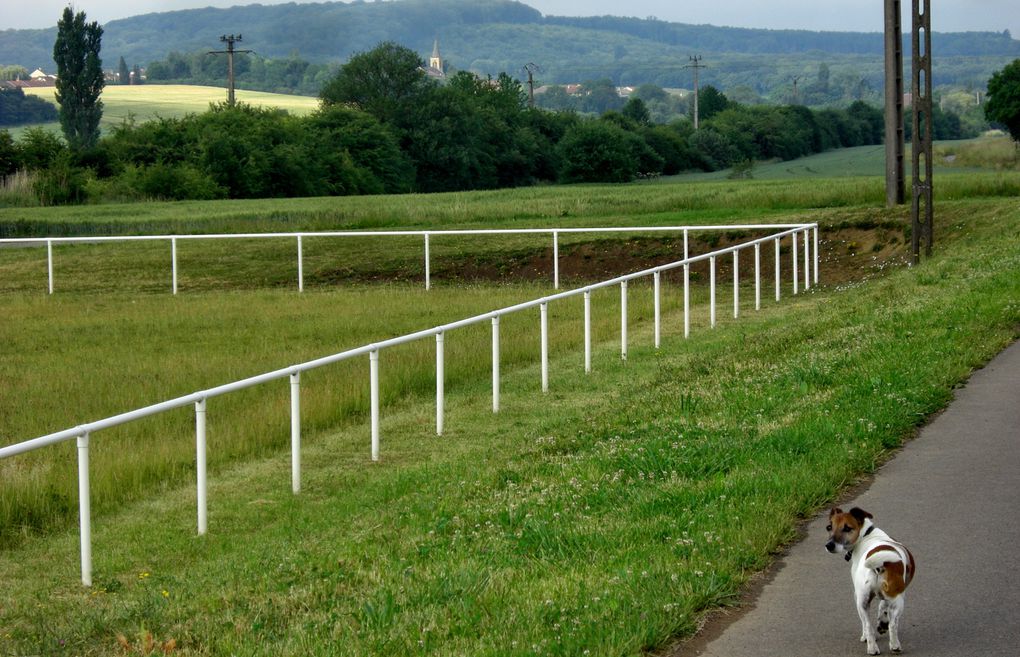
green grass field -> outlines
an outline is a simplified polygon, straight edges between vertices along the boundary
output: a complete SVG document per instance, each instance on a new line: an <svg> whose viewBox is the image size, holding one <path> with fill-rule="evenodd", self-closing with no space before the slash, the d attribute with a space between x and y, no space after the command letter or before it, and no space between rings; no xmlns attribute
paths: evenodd
<svg viewBox="0 0 1020 657"><path fill-rule="evenodd" d="M751 173L754 179L767 180L800 180L812 178L821 179L866 176L883 176L885 163L884 145L837 149L786 162L775 161L756 163ZM1007 136L999 133L976 139L949 141L940 141L935 144L934 161L937 173L972 172L995 170L1020 170L1016 144ZM726 180L731 173L730 169L707 173L692 173L662 178L662 182ZM909 182L911 164L909 143L907 143L906 174Z"/></svg>
<svg viewBox="0 0 1020 657"><path fill-rule="evenodd" d="M226 88L185 85L148 85L122 86L112 85L104 88L101 99L104 104L101 128L106 129L120 124L130 118L140 122L157 118L176 118L208 110L210 104L220 103L226 101ZM310 113L318 107L318 98L242 90L236 90L236 100L256 106L281 108L292 114L301 115ZM26 92L54 102L54 88L28 88ZM20 126L9 130L15 138L31 126ZM59 123L40 124L39 126L59 132Z"/></svg>
<svg viewBox="0 0 1020 657"><path fill-rule="evenodd" d="M914 268L901 267L906 210L885 210L880 179L734 181L542 188L456 195L5 210L0 226L9 234L113 233L346 227L446 227L814 221L823 227L822 287L791 298L787 271L779 304L767 286L759 313L743 280L741 319L730 319L730 288L720 290L718 328L708 329L705 288L696 289L693 336L684 340L676 279L665 281L663 348L651 348L649 287L631 289L629 359L619 359L619 294L609 291L595 298L595 372L583 375L579 301L552 307L551 392L539 391L537 313L503 320L502 410L491 413L487 326L448 337L447 432L435 437L431 343L383 352L382 462L370 463L366 417L368 363L360 361L302 378L305 445L302 494L290 494L286 383L209 401L210 534L194 536L193 416L187 410L93 436L94 588L79 585L73 447L65 446L0 462L0 653L86 655L145 653L147 645L189 655L533 655L637 655L662 649L691 632L706 609L733 603L746 580L795 534L795 525L881 461L950 398L953 387L1015 337L1020 318L1020 174L1003 172L939 177L935 257ZM181 253L185 282L178 298L168 295L168 253L156 247L58 247L57 295L45 295L45 260L30 249L0 249L0 409L4 444L138 405L546 293L548 282L442 283L426 294L419 282L370 282L418 275L420 244L311 245L305 272L315 281L302 296L294 291L292 245L212 247ZM521 238L505 245L452 242L436 250L439 267L456 268L549 249ZM629 238L620 249L655 246ZM368 280L351 272L373 266Z"/></svg>

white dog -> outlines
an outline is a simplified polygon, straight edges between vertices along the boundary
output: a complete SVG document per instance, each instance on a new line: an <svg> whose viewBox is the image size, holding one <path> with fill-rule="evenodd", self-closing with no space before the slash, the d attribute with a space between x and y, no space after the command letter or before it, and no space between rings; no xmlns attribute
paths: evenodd
<svg viewBox="0 0 1020 657"><path fill-rule="evenodd" d="M879 599L877 632L883 633L888 629L890 650L896 654L902 650L898 634L899 622L904 606L904 592L915 574L915 559L906 547L892 539L872 522L873 515L855 506L848 513L836 507L830 510L826 550L831 553L845 553L845 559L851 563L851 575L854 586L855 603L862 625L861 641L866 642L868 655L880 655L874 626L868 614L870 603L877 595Z"/></svg>

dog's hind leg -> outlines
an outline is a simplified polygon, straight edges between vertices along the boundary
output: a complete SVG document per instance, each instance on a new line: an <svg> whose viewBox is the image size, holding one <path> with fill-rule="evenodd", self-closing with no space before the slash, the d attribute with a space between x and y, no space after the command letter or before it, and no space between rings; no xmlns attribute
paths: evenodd
<svg viewBox="0 0 1020 657"><path fill-rule="evenodd" d="M888 603L883 597L879 603L877 617L877 631L879 635L883 635L888 631L889 625L889 614Z"/></svg>
<svg viewBox="0 0 1020 657"><path fill-rule="evenodd" d="M869 589L865 591L855 592L855 600L856 606L862 626L862 630L861 641L867 643L867 653L870 655L876 655L880 654L875 630L870 617L869 610L870 604L874 595Z"/></svg>
<svg viewBox="0 0 1020 657"><path fill-rule="evenodd" d="M904 607L904 598L902 594L888 602L889 632L889 640L890 650L894 653L900 653L902 649L898 634L899 623Z"/></svg>

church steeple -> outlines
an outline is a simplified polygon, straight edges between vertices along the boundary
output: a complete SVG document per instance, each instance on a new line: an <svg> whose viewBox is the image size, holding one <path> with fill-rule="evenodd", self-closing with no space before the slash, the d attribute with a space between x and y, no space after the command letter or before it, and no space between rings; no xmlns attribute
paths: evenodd
<svg viewBox="0 0 1020 657"><path fill-rule="evenodd" d="M429 61L429 67L441 72L443 71L443 66L439 48L438 38L435 38L433 51Z"/></svg>

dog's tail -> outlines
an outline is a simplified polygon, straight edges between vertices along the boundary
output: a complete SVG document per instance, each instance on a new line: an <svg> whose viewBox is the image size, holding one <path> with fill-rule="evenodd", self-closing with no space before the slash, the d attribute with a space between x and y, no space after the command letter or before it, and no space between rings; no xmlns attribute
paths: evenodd
<svg viewBox="0 0 1020 657"><path fill-rule="evenodd" d="M913 578L915 570L915 564L912 554L902 545L890 542L880 544L872 548L865 557L864 566L879 573L882 578L882 590L887 597L892 598L901 594Z"/></svg>

